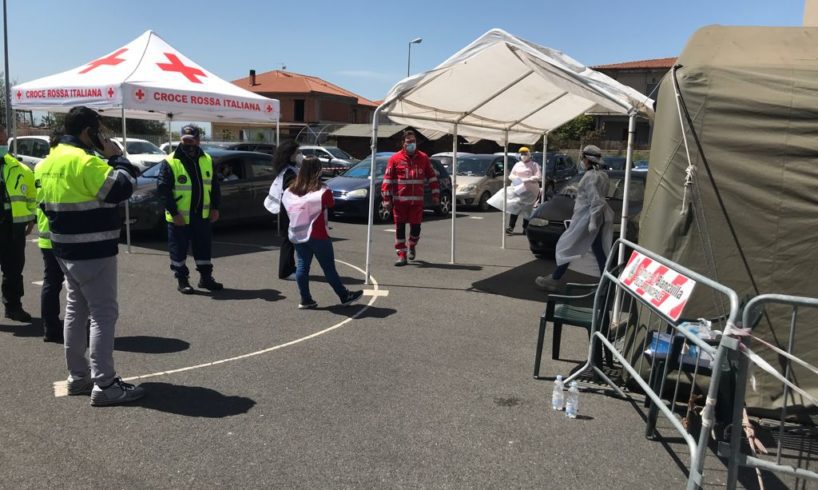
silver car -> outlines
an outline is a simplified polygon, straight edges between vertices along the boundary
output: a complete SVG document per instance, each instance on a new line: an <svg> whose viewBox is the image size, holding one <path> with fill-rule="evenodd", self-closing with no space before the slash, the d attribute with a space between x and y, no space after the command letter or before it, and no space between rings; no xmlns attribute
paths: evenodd
<svg viewBox="0 0 818 490"><path fill-rule="evenodd" d="M458 155L457 168L457 187L456 198L458 204L466 206L474 206L483 211L489 210L488 199L503 187L504 163L504 156L481 154L461 157ZM509 154L508 165L509 173L518 160Z"/></svg>

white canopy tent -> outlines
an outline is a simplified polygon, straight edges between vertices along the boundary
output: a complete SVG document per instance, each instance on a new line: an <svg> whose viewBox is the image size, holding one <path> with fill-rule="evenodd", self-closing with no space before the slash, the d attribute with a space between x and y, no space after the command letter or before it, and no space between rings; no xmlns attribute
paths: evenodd
<svg viewBox="0 0 818 490"><path fill-rule="evenodd" d="M392 122L427 130L440 131L453 134L454 165L452 175L453 191L456 195L457 163L457 137L503 141L507 151L508 143L532 144L552 130L584 113L630 115L630 120L626 169L631 169L633 137L636 116L653 117L653 101L643 94L581 64L561 52L526 41L499 29L492 29L432 70L404 79L392 88L373 116L372 155L377 153L378 116L385 113ZM370 210L367 239L366 278L369 282L371 236L375 195L374 178L370 184ZM455 263L456 199L452 196L451 263ZM625 203L628 197L629 172L626 172ZM501 229L501 244L505 247L505 235ZM371 175L375 175L375 161L373 157ZM505 176L509 175L506 154ZM623 226L627 218L626 211L623 215Z"/></svg>
<svg viewBox="0 0 818 490"><path fill-rule="evenodd" d="M200 66L169 45L150 29L130 43L102 57L76 68L15 86L12 90L12 107L17 110L34 110L56 112L66 112L75 106L84 105L105 114L123 119L123 141L126 140L126 118L204 121L267 122L276 123L276 139L278 143L280 108L279 101L261 96L223 80ZM130 228L126 218L128 241L130 247Z"/></svg>

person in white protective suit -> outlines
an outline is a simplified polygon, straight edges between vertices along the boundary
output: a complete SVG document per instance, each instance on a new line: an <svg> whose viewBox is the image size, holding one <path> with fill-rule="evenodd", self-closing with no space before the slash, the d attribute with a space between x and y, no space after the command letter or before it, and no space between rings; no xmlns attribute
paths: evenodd
<svg viewBox="0 0 818 490"><path fill-rule="evenodd" d="M513 235L514 229L519 215L523 215L523 225L522 223L523 234L525 234L527 229L529 218L539 195L539 182L541 179L541 174L539 166L531 157L530 150L526 147L522 147L518 150L520 155L521 160L515 164L510 173L509 176L516 195L520 198L520 209L515 213L510 213L508 225L505 232L509 235Z"/></svg>
<svg viewBox="0 0 818 490"><path fill-rule="evenodd" d="M537 286L548 291L557 291L560 287L562 278L571 262L578 260L587 254L592 253L596 259L601 275L604 270L607 255L610 251L612 242L614 214L606 199L609 185L609 179L606 173L598 168L602 162L601 150L597 146L589 145L582 150L581 158L586 170L579 183L570 225L557 242L555 255L557 267L550 276L539 276L534 280Z"/></svg>

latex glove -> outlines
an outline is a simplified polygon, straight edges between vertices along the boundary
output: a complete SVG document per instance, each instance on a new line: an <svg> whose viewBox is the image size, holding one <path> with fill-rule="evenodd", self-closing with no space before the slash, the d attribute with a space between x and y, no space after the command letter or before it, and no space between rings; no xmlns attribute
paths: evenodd
<svg viewBox="0 0 818 490"><path fill-rule="evenodd" d="M178 214L173 215L173 221L174 225L178 227L182 227L186 225L185 224L184 218L181 214L177 213Z"/></svg>
<svg viewBox="0 0 818 490"><path fill-rule="evenodd" d="M588 231L593 234L597 232L598 226L595 219L592 218L589 223L588 230Z"/></svg>
<svg viewBox="0 0 818 490"><path fill-rule="evenodd" d="M214 209L210 211L210 215L209 218L211 223L215 223L219 220L220 216L219 210Z"/></svg>

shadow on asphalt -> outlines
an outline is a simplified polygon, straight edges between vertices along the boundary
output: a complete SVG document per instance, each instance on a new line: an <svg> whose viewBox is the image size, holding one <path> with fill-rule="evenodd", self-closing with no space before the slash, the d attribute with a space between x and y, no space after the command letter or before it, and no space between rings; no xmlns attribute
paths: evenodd
<svg viewBox="0 0 818 490"><path fill-rule="evenodd" d="M483 269L483 267L478 265L459 264L441 263L432 263L421 260L414 260L408 263L407 267L414 266L421 269L429 269L452 270L458 270L479 271Z"/></svg>
<svg viewBox="0 0 818 490"><path fill-rule="evenodd" d="M9 333L16 337L43 337L44 332L41 318L32 318L31 323L20 323L12 322L12 320L4 319L9 324L0 324L0 332Z"/></svg>
<svg viewBox="0 0 818 490"><path fill-rule="evenodd" d="M265 289L247 290L228 288L223 289L225 290L209 293L212 299L217 300L249 300L260 299L269 302L279 301L284 298L278 290L272 289Z"/></svg>
<svg viewBox="0 0 818 490"><path fill-rule="evenodd" d="M190 347L189 343L181 339L157 337L153 336L127 336L115 338L114 349L118 351L143 353L150 354L162 354L180 352L186 350Z"/></svg>
<svg viewBox="0 0 818 490"><path fill-rule="evenodd" d="M472 284L472 289L492 294L542 303L544 308L548 297L548 293L537 288L534 281L537 276L549 274L554 266L553 262L536 259L529 262ZM596 282L596 279L569 270L565 277L565 282L591 283Z"/></svg>
<svg viewBox="0 0 818 490"><path fill-rule="evenodd" d="M383 308L370 306L358 316L355 318L358 319L374 318L383 319L397 313L397 310L390 308ZM358 305L349 306L337 305L334 305L317 309L324 310L336 314L344 316L352 316L361 309L354 307Z"/></svg>
<svg viewBox="0 0 818 490"><path fill-rule="evenodd" d="M257 403L249 398L237 396L227 396L208 388L184 386L167 383L146 382L139 385L146 390L146 396L131 405L168 413L191 417L214 418L222 418L246 413Z"/></svg>

